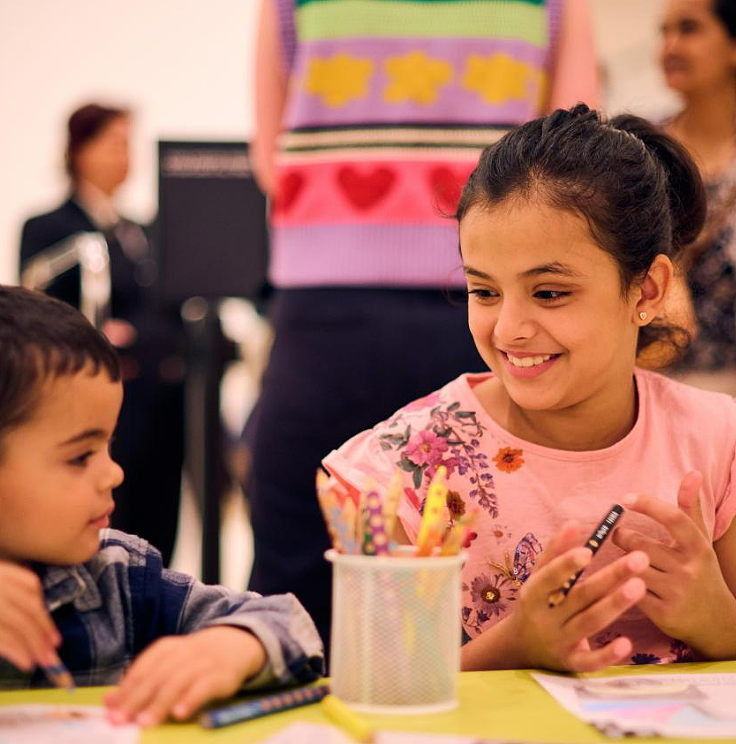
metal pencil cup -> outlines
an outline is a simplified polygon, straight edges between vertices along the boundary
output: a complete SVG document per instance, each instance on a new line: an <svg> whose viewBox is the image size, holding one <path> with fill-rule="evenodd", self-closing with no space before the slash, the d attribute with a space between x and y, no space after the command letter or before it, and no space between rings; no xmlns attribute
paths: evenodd
<svg viewBox="0 0 736 744"><path fill-rule="evenodd" d="M460 670L461 624L461 569L466 557L464 553L452 556L413 557L414 547L399 548L399 556L384 557L344 554L329 549L324 556L333 563L332 628L330 672L332 693L359 712L391 714L421 714L452 709L457 706L457 676Z"/></svg>

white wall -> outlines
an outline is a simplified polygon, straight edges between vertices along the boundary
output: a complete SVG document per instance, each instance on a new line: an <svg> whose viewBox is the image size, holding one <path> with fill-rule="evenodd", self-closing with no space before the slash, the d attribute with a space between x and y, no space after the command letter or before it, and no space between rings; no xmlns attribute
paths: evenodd
<svg viewBox="0 0 736 744"><path fill-rule="evenodd" d="M0 281L15 281L20 226L25 217L52 207L64 196L66 185L63 169L64 126L70 111L91 99L131 107L135 112L133 170L119 201L122 211L138 219L149 220L156 210L156 140L161 138L246 139L253 129L251 75L257 0L0 0Z"/></svg>
<svg viewBox="0 0 736 744"><path fill-rule="evenodd" d="M247 138L253 127L250 78L257 0L23 0L0 0L0 281L14 281L20 225L27 215L52 207L65 193L62 157L65 118L75 106L95 98L135 109L134 169L120 201L122 210L134 217L146 221L156 212L155 141L161 138ZM605 100L611 110L627 109L655 116L672 107L672 99L663 92L654 60L658 17L663 0L592 0L601 57L608 71L609 89Z"/></svg>

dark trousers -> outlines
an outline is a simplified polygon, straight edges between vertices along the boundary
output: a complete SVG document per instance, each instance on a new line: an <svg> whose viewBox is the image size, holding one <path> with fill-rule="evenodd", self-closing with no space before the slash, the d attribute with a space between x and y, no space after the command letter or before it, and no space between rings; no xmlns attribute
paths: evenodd
<svg viewBox="0 0 736 744"><path fill-rule="evenodd" d="M336 289L278 290L269 309L275 332L275 341L263 381L262 394L246 427L245 438L252 450L252 468L247 488L256 550L249 588L265 594L293 592L311 614L329 651L331 608L331 571L322 554L330 545L315 493L314 476L322 458L353 435L378 423L402 406L437 389L461 373L485 369L468 332L466 306L463 293L448 294L438 290Z"/></svg>

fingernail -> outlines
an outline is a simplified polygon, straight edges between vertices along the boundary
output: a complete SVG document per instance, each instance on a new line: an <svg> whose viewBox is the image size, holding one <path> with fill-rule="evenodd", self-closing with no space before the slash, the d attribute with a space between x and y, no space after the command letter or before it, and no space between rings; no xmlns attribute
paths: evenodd
<svg viewBox="0 0 736 744"><path fill-rule="evenodd" d="M155 717L151 712L147 711L138 715L136 719L136 723L142 727L152 727L155 723Z"/></svg>
<svg viewBox="0 0 736 744"><path fill-rule="evenodd" d="M635 504L637 500L637 494L633 493L629 493L624 495L621 499L621 504L625 506L631 506Z"/></svg>
<svg viewBox="0 0 736 744"><path fill-rule="evenodd" d="M642 583L640 579L631 579L624 584L622 590L625 597L630 600L636 599L641 593L641 585Z"/></svg>
<svg viewBox="0 0 736 744"><path fill-rule="evenodd" d="M173 710L174 714L177 718L182 718L186 717L188 713L186 705L181 704L175 706Z"/></svg>
<svg viewBox="0 0 736 744"><path fill-rule="evenodd" d="M122 724L128 721L123 712L119 710L113 709L114 710L109 710L108 715L110 721L114 724Z"/></svg>
<svg viewBox="0 0 736 744"><path fill-rule="evenodd" d="M612 644L612 651L619 657L624 655L629 652L629 643L627 639L623 638L620 638L615 640Z"/></svg>
<svg viewBox="0 0 736 744"><path fill-rule="evenodd" d="M634 571L638 571L642 570L648 566L649 562L648 557L645 553L641 552L635 552L630 555L628 559L628 565L630 569Z"/></svg>

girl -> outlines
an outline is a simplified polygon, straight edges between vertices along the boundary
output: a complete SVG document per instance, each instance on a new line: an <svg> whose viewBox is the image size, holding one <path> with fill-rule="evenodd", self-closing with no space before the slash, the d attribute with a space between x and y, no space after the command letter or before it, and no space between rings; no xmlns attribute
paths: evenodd
<svg viewBox="0 0 736 744"><path fill-rule="evenodd" d="M480 513L467 542L469 557L463 572L463 669L533 667L583 671L619 662L643 663L736 656L736 528L730 527L736 504L732 486L736 432L736 405L725 395L697 390L634 366L637 355L655 343L680 343L680 336L658 319L673 277L673 263L681 247L695 238L704 220L705 196L697 170L682 146L641 119L626 115L606 122L582 104L523 125L486 150L465 187L456 213L469 298L469 325L476 344L491 373L466 374L353 438L324 460L330 472L352 488L361 488L369 475L385 486L398 467L404 478L404 497L398 512L407 539L415 541L428 484L440 464L448 470L447 524L472 511ZM579 547L615 501L623 503L629 513L562 604L550 609L548 596L591 559L590 551Z"/></svg>

